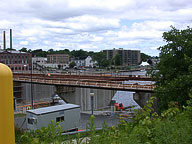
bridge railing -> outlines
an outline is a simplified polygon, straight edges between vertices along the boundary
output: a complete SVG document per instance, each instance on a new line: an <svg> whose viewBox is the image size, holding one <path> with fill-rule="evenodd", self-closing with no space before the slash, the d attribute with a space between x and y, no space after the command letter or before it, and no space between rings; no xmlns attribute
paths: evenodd
<svg viewBox="0 0 192 144"><path fill-rule="evenodd" d="M46 79L42 79L32 78L32 82L35 83L45 84L56 85L74 86L89 87L105 88L122 89L142 90L146 90L153 91L153 90L155 86L153 85L148 85L130 84L126 84L113 81L102 81L80 80L62 80ZM25 82L31 82L31 79L28 77L24 77L22 78L18 77L14 77L15 82L16 81Z"/></svg>

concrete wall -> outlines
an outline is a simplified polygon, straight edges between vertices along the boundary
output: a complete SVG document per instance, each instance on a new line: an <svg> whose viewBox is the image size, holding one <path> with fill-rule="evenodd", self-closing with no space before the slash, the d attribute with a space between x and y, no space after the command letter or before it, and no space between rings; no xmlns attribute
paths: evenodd
<svg viewBox="0 0 192 144"><path fill-rule="evenodd" d="M133 98L138 104L142 109L144 106L146 106L148 100L150 100L150 99L153 95L153 93L139 92L137 92L133 94ZM155 110L153 111L157 111L157 107L158 109L157 105L157 101L156 98L153 102L153 106L151 107Z"/></svg>
<svg viewBox="0 0 192 144"><path fill-rule="evenodd" d="M46 85L33 84L33 92L34 102L39 101L50 101L52 96L56 93L63 99L66 101L66 102L75 104L80 105L81 110L85 111L87 110L91 110L91 103L90 92L93 92L94 94L94 109L100 109L105 107L108 106L116 91L110 90L97 89L83 88L67 87L63 87L63 90L60 85L58 88L54 86ZM26 83L22 84L22 97L24 104L31 103L31 94L30 96L31 89L30 85L31 84ZM57 93L57 88L59 91Z"/></svg>
<svg viewBox="0 0 192 144"><path fill-rule="evenodd" d="M91 92L94 93L94 100L93 98L94 107L95 111L97 108L97 110L105 107L108 106L115 93L115 91L109 90L94 89L86 88L75 88L75 91L73 92L67 93L63 93L59 95L65 100L70 103L74 103L75 104L80 105L81 110L85 111L87 110L91 110L91 99L90 94Z"/></svg>
<svg viewBox="0 0 192 144"><path fill-rule="evenodd" d="M55 88L54 86L46 85L33 84L32 86L33 92L34 103L36 101L50 101L52 96L53 96L55 92ZM30 103L31 101L31 85L27 83L23 83L22 86L22 98L25 104L26 103Z"/></svg>

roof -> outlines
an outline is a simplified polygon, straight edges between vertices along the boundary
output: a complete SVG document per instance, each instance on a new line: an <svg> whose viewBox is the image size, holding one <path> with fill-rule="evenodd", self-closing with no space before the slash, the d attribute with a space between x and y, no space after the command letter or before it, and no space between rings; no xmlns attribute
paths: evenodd
<svg viewBox="0 0 192 144"><path fill-rule="evenodd" d="M14 50L2 50L1 48L0 53L4 53L17 54L28 54L26 52L22 52Z"/></svg>
<svg viewBox="0 0 192 144"><path fill-rule="evenodd" d="M150 65L146 62L143 62L139 65L144 66Z"/></svg>
<svg viewBox="0 0 192 144"><path fill-rule="evenodd" d="M32 113L36 115L40 115L44 114L51 113L58 111L68 110L69 109L80 108L80 106L79 105L71 104L62 104L64 105L59 105L47 107L35 109L29 110L27 110L27 112Z"/></svg>

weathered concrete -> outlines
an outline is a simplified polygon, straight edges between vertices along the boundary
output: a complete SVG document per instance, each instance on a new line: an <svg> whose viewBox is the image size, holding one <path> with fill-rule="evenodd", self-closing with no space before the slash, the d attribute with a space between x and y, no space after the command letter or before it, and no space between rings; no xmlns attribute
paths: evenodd
<svg viewBox="0 0 192 144"><path fill-rule="evenodd" d="M109 90L94 89L86 88L75 88L75 91L73 92L68 92L60 93L60 96L65 100L70 103L72 103L80 105L81 110L85 111L87 110L91 110L91 99L90 94L91 92L94 93L94 97L93 102L94 106L94 110L97 110L105 107L108 106L115 93L115 91Z"/></svg>
<svg viewBox="0 0 192 144"><path fill-rule="evenodd" d="M91 110L91 103L90 92L93 92L94 94L94 110L97 110L105 107L108 106L116 91L112 90L97 89L83 88L67 87L61 86L41 85L37 84L33 84L33 92L34 102L39 101L49 101L51 100L53 95L57 93L60 97L66 101L66 102L80 105L80 107L82 111ZM22 86L22 99L25 104L31 102L31 98L30 91L31 93L30 84L27 83L23 83Z"/></svg>
<svg viewBox="0 0 192 144"><path fill-rule="evenodd" d="M153 93L139 92L137 92L133 94L133 98L137 103L139 106L143 108L145 106L146 106L148 100L150 100L150 99L153 95ZM155 111L157 111L157 107L158 109L157 105L157 101L158 100L154 99L152 107L154 110Z"/></svg>
<svg viewBox="0 0 192 144"><path fill-rule="evenodd" d="M34 102L37 101L50 101L52 96L54 95L55 91L55 87L50 85L45 85L33 84L33 94ZM23 83L22 86L22 99L24 103L30 103L31 101L31 96L30 92L31 94L30 84L26 83Z"/></svg>

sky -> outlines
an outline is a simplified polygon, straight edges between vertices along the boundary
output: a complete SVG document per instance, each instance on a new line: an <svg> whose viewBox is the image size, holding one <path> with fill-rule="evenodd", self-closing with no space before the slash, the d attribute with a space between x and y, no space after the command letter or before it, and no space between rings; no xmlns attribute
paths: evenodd
<svg viewBox="0 0 192 144"><path fill-rule="evenodd" d="M13 29L13 48L18 50L24 47L32 50L39 49L47 50L52 49L56 50L69 49L70 51L82 49L86 51L91 51L98 52L106 49L121 48L128 50L139 50L143 53L153 56L158 56L159 52L157 48L166 44L162 37L163 32L169 31L171 25L179 29L184 29L188 26L192 27L192 0L0 0L0 29L1 33L0 38L0 45L3 49L3 31L6 31L7 47L9 47L9 29Z"/></svg>

